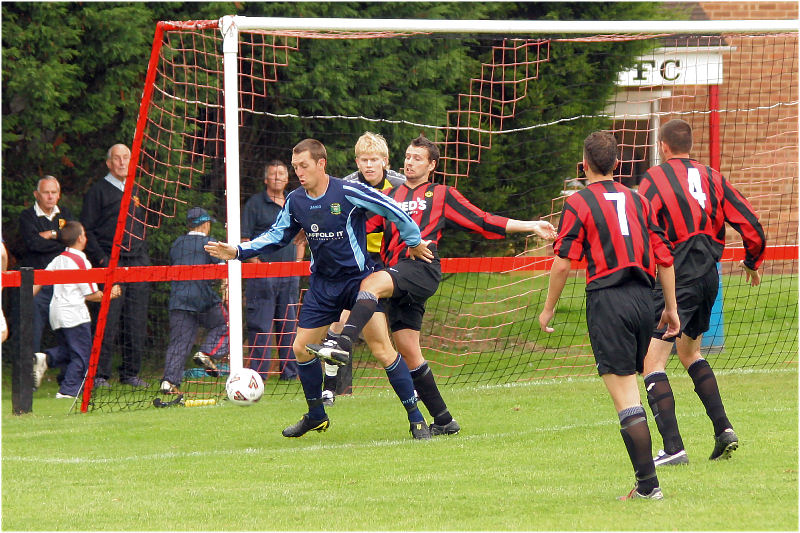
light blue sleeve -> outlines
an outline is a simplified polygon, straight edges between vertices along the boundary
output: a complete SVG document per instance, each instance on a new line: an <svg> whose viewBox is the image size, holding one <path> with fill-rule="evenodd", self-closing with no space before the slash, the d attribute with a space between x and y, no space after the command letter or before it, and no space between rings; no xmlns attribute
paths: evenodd
<svg viewBox="0 0 800 533"><path fill-rule="evenodd" d="M288 197L284 206L278 215L276 220L270 228L260 235L249 241L241 244L237 247L238 251L237 259L243 260L257 256L265 252L277 250L289 244L300 230L300 225L296 223L291 215L291 197Z"/></svg>
<svg viewBox="0 0 800 533"><path fill-rule="evenodd" d="M421 234L418 225L402 209L393 199L374 189L354 186L346 183L343 188L347 199L355 205L383 217L395 224L402 239L408 247L416 247L421 241Z"/></svg>

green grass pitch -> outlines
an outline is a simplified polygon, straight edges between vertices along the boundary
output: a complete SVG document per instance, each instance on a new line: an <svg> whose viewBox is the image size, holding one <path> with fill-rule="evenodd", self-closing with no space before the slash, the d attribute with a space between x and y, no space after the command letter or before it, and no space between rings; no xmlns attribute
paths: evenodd
<svg viewBox="0 0 800 533"><path fill-rule="evenodd" d="M66 400L53 400L54 384L49 383L35 393L33 414L11 416L8 376L3 390L2 449L2 529L7 530L399 530L798 530L798 375L795 367L783 370L721 371L718 377L726 408L740 438L740 448L728 462L707 461L713 444L711 426L685 372L672 372L678 418L691 464L658 470L665 501L618 502L615 498L631 489L633 476L610 399L598 377L546 380L514 385L445 387L444 394L463 429L461 434L420 443L410 440L404 410L389 391L373 391L339 399L329 411L333 426L325 433L289 440L279 433L306 411L302 399L266 397L254 407L242 408L225 403L212 407L156 409L120 413L68 414ZM662 444L648 409L655 452Z"/></svg>

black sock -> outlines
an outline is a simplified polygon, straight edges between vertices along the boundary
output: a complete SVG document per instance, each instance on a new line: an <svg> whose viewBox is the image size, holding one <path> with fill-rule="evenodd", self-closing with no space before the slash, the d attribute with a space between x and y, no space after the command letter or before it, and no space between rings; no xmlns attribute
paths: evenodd
<svg viewBox="0 0 800 533"><path fill-rule="evenodd" d="M675 412L675 403L673 393L666 372L653 372L644 378L648 401L660 434L662 438L665 452L671 455L685 449L679 430Z"/></svg>
<svg viewBox="0 0 800 533"><path fill-rule="evenodd" d="M642 494L649 494L659 484L652 456L652 443L644 409L641 405L622 410L618 413L621 426L620 431L634 469L639 491Z"/></svg>
<svg viewBox="0 0 800 533"><path fill-rule="evenodd" d="M700 359L692 364L687 370L695 385L695 391L705 407L707 413L713 424L715 436L719 436L725 429L732 428L732 426L726 415L718 387L717 381L715 375L708 362L704 359Z"/></svg>
<svg viewBox="0 0 800 533"><path fill-rule="evenodd" d="M378 301L377 297L373 294L367 291L359 291L356 302L351 310L350 315L347 322L343 328L338 341L340 347L350 352L352 351L352 346L358 338L365 325L367 324L374 314Z"/></svg>
<svg viewBox="0 0 800 533"><path fill-rule="evenodd" d="M412 371L411 374L415 389L420 399L426 407L430 414L434 419L434 423L438 425L445 425L451 422L453 418L440 394L432 372L426 361L422 365Z"/></svg>

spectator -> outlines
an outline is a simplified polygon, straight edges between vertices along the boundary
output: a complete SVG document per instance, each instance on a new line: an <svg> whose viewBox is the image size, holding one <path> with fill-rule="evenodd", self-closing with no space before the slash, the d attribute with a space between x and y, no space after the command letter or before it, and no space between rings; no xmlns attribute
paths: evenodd
<svg viewBox="0 0 800 533"><path fill-rule="evenodd" d="M48 367L58 367L61 371L58 377L59 389L55 398L75 398L81 390L88 366L92 343L91 320L85 300L99 302L103 295L94 283L65 283L55 285L49 311L49 318L51 326L58 336L59 344L43 353L39 352L35 353L34 372L34 384L37 389ZM46 266L46 270L87 270L92 268L84 252L87 240L83 226L78 221L68 221L60 231L59 240L66 248ZM119 285L112 287L111 297L116 298L120 293ZM34 286L34 292L39 294L41 286Z"/></svg>
<svg viewBox="0 0 800 533"><path fill-rule="evenodd" d="M138 376L145 346L150 288L148 282L122 284L122 297L110 303L95 382L94 387L109 387L113 356L112 349L120 328L122 360L119 370L120 382L135 387L147 387L148 383ZM116 143L108 150L106 164L109 171L104 178L94 183L85 196L81 219L86 231L87 241L86 254L91 262L97 266L108 266L126 181L131 153L127 146ZM145 235L146 212L141 203L139 187L133 183L131 199L127 209L127 219L121 245L118 266L149 266L150 262Z"/></svg>
<svg viewBox="0 0 800 533"><path fill-rule="evenodd" d="M67 208L58 206L60 195L60 184L54 176L48 175L40 179L33 194L35 199L34 205L21 212L19 218L19 230L24 251L19 262L19 266L43 269L64 250L64 246L58 239L59 233L67 221L74 219ZM41 348L41 340L45 325L49 323L49 307L53 292L53 285L43 286L34 299L32 330L33 352L39 352Z"/></svg>
<svg viewBox="0 0 800 533"><path fill-rule="evenodd" d="M298 375L297 363L292 348L294 340L299 296L299 276L284 277L247 278L245 287L248 342L252 346L249 367L266 379L271 365L271 346L278 346L280 380L295 380ZM246 242L256 237L271 227L285 204L285 191L289 176L287 164L278 160L273 160L266 165L264 178L265 190L249 198L245 205L242 216L242 241ZM263 253L248 261L256 263L302 261L305 246L291 243L281 249ZM275 341L269 341L273 333Z"/></svg>
<svg viewBox="0 0 800 533"><path fill-rule="evenodd" d="M220 375L215 362L228 354L229 341L227 317L220 295L213 289L213 280L172 281L169 303L170 338L166 353L165 371L160 389L161 393L178 393L182 380L186 356L194 345L198 327L202 325L208 331L205 340L193 358L196 363L206 368L207 373L215 377ZM200 265L220 263L205 251L204 247L210 240L211 223L217 221L202 207L193 207L187 214L188 233L177 238L170 249L171 265ZM227 291L227 280L223 280L222 293Z"/></svg>

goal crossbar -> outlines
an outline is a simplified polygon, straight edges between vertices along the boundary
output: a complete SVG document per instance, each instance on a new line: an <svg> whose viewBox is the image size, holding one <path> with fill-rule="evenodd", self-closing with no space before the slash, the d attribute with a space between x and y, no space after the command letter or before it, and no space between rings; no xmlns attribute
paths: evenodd
<svg viewBox="0 0 800 533"><path fill-rule="evenodd" d="M661 21L635 20L619 21L566 21L544 20L519 21L507 20L454 20L303 18L227 16L220 19L220 27L226 26L223 20L228 19L240 30L371 31L439 33L471 33L524 34L537 33L556 34L560 33L581 34L613 33L617 34L646 33L693 33L697 32L714 33L741 32L796 32L800 27L800 20L768 20L690 21L665 20Z"/></svg>

